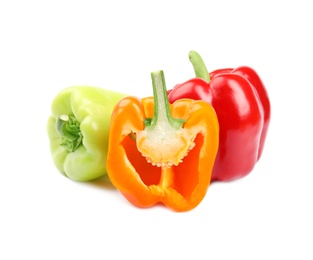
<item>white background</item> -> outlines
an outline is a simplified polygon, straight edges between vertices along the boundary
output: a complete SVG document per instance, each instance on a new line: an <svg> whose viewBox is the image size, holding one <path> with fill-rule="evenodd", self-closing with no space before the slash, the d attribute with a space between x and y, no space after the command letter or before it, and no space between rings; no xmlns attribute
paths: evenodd
<svg viewBox="0 0 313 260"><path fill-rule="evenodd" d="M5 1L0 2L0 110L1 114L0 227L0 259L213 259L313 259L312 166L313 152L312 104L313 74L312 10L310 1L242 1L211 0L173 1L167 0L151 1L127 0L105 1L34 1ZM53 165L50 154L46 126L52 100L63 88L74 85L92 85L143 97L152 93L150 71L164 69L168 88L193 77L193 71L188 59L188 51L197 50L206 62L208 70L246 65L254 68L265 82L272 104L272 117L263 155L253 171L245 178L228 183L216 183L211 185L203 202L195 209L186 213L176 213L160 206L144 210L136 208L129 203L107 182L77 183L62 176Z"/></svg>

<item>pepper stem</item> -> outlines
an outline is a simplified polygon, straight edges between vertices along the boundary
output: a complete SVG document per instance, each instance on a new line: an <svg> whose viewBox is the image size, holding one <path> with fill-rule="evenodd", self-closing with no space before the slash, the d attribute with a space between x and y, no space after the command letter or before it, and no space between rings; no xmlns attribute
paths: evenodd
<svg viewBox="0 0 313 260"><path fill-rule="evenodd" d="M154 108L154 115L152 119L145 120L145 125L147 130L150 129L150 130L161 124L164 126L165 124L172 128L177 129L181 128L184 122L184 120L171 117L170 108L166 87L164 75L164 71L157 71L151 73L152 84L153 86Z"/></svg>
<svg viewBox="0 0 313 260"><path fill-rule="evenodd" d="M189 59L193 66L196 77L205 80L208 84L210 81L210 76L207 69L205 64L201 56L195 51L190 51L189 54Z"/></svg>
<svg viewBox="0 0 313 260"><path fill-rule="evenodd" d="M73 152L81 145L82 141L82 134L80 130L80 125L76 118L65 114L60 114L62 115L59 115L56 121L56 128L57 132L61 135L62 139L61 143L60 145L65 147L69 152Z"/></svg>

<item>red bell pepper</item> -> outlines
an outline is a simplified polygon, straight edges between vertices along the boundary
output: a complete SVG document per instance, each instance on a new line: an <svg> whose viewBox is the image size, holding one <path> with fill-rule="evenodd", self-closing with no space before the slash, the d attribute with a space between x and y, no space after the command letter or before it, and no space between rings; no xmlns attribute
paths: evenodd
<svg viewBox="0 0 313 260"><path fill-rule="evenodd" d="M268 94L260 78L254 70L246 66L235 68L220 69L209 73L201 57L197 52L191 51L189 54L189 58L194 68L196 77L181 84L175 86L172 90L168 92L170 103L182 98L188 98L207 101L215 109L219 122L220 128L219 139L219 147L212 174L211 181L228 181L243 177L250 173L261 156L269 126L271 110Z"/></svg>

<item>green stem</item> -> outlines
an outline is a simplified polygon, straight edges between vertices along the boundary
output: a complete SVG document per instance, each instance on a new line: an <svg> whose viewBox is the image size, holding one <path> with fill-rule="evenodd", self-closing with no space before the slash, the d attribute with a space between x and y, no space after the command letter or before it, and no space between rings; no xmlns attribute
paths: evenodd
<svg viewBox="0 0 313 260"><path fill-rule="evenodd" d="M164 75L164 71L157 71L151 73L152 82L153 86L154 108L154 115L152 119L145 120L146 129L152 130L158 125L162 124L164 126L165 124L175 129L181 128L185 120L173 118L171 115L170 108L166 87Z"/></svg>
<svg viewBox="0 0 313 260"><path fill-rule="evenodd" d="M189 59L193 66L196 77L205 80L208 84L210 81L210 76L207 69L205 64L202 58L198 53L194 51L190 51L189 55Z"/></svg>
<svg viewBox="0 0 313 260"><path fill-rule="evenodd" d="M81 145L82 141L82 134L80 130L80 125L76 118L72 116L69 116L65 114L60 114L62 115L59 115L56 121L56 128L57 132L61 135L62 138L61 145L65 147L69 152L73 152Z"/></svg>
<svg viewBox="0 0 313 260"><path fill-rule="evenodd" d="M151 73L153 87L154 107L154 113L152 118L147 118L144 123L145 125L145 129L136 133L136 145L138 150L147 161L148 162L155 166L164 168L167 167L169 168L175 165L177 166L192 148L194 136L184 129L183 126L185 120L181 118L173 118L171 114L170 106L166 89L164 75L163 71L157 71ZM160 182L167 186L170 182L170 172L163 173L167 176Z"/></svg>

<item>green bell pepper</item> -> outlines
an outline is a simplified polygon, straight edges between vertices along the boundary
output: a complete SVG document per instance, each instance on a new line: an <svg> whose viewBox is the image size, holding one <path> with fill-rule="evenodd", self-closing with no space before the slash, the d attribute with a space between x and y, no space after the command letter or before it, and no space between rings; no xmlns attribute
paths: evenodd
<svg viewBox="0 0 313 260"><path fill-rule="evenodd" d="M65 89L58 94L53 101L51 107L52 115L48 118L47 129L48 135L50 142L50 150L54 164L60 172L71 179L78 181L90 181L105 175L106 173L106 163L108 147L108 139L110 119L113 108L118 101L127 95L120 93L95 87L85 86L74 86Z"/></svg>

